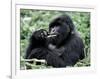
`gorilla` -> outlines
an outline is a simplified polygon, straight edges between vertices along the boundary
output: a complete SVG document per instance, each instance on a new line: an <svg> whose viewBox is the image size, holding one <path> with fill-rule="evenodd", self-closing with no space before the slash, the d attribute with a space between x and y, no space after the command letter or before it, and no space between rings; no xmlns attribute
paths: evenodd
<svg viewBox="0 0 100 79"><path fill-rule="evenodd" d="M49 25L49 31L43 30L45 29L36 30L38 31L33 32L32 36L30 37L29 44L27 49L25 58L28 59L36 58L37 59L42 59L46 60L48 66L56 67L57 68L70 66L74 66L78 61L83 59L85 57L84 52L84 45L82 40L76 30L72 20L70 17L71 16L66 15L63 15L59 16L52 20Z"/></svg>

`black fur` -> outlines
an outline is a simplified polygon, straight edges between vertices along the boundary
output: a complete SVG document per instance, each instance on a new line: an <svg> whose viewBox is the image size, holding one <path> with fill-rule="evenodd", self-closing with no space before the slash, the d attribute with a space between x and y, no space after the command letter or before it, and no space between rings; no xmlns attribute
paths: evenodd
<svg viewBox="0 0 100 79"><path fill-rule="evenodd" d="M83 59L84 57L84 45L82 40L78 34L75 29L75 27L71 19L68 15L62 15L58 17L53 20L49 25L49 32L45 31L47 30L42 29L34 32L31 37L29 43L30 41L28 48L26 52L26 59L36 58L39 59L45 59L47 61L47 65L49 65L55 67L59 67L74 66L78 60ZM55 36L48 37L51 35L57 35Z"/></svg>

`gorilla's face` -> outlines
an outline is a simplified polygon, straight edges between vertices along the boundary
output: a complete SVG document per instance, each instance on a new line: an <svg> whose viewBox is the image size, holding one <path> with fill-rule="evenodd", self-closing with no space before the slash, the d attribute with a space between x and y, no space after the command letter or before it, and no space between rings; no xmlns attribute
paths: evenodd
<svg viewBox="0 0 100 79"><path fill-rule="evenodd" d="M59 18L54 19L50 24L49 27L49 34L53 35L57 35L54 37L52 37L52 44L57 45L61 44L65 39L67 39L68 34L69 36L70 30L69 26L65 20L59 17Z"/></svg>

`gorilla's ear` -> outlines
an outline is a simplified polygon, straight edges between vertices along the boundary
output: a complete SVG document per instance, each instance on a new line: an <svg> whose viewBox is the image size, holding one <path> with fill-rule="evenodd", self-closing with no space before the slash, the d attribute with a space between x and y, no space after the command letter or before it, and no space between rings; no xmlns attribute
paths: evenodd
<svg viewBox="0 0 100 79"><path fill-rule="evenodd" d="M76 28L75 27L71 18L69 15L67 15L65 16L66 20L65 18L66 23L69 25L71 31L72 31Z"/></svg>
<svg viewBox="0 0 100 79"><path fill-rule="evenodd" d="M71 34L75 34L75 31L72 31Z"/></svg>
<svg viewBox="0 0 100 79"><path fill-rule="evenodd" d="M61 16L60 16L62 20L63 18L63 20L69 27L68 33L69 31L71 34L75 34L76 31L75 26L70 16L66 14L65 14Z"/></svg>

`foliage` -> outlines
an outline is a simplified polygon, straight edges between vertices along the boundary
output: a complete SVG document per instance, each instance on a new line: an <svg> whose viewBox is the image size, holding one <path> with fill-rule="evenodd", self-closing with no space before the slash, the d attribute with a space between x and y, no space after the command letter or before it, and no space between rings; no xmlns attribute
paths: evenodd
<svg viewBox="0 0 100 79"><path fill-rule="evenodd" d="M71 16L72 19L75 25L83 40L85 45L85 55L86 55L85 59L82 60L78 62L75 66L76 67L86 66L90 66L91 62L90 64L90 13L88 12L84 12L68 11L55 11L51 10L53 11L43 10L39 10L25 9L21 9L20 12L20 45L21 49L20 53L21 55L21 59L23 59L25 54L26 49L28 44L28 40L30 36L32 33L33 32L38 29L42 29L40 28L48 30L48 25L52 19L56 16L58 16L62 14L69 14L67 15ZM25 62L23 63L21 60L21 68L22 70L24 65L22 64L25 64ZM36 68L35 66L32 68Z"/></svg>

